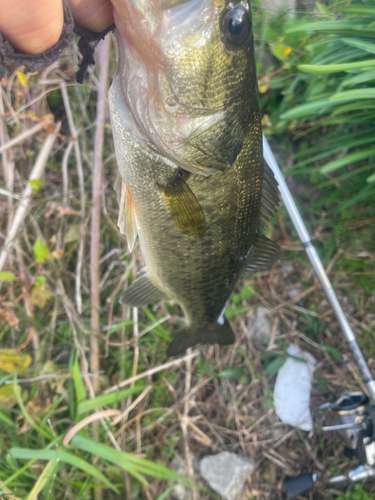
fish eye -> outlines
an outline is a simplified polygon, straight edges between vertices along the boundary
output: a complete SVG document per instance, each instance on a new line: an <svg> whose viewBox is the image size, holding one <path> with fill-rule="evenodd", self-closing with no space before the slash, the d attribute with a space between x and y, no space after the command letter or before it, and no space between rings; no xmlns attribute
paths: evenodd
<svg viewBox="0 0 375 500"><path fill-rule="evenodd" d="M250 17L248 11L241 5L237 5L225 13L222 20L222 30L225 37L228 42L233 45L239 46L246 42L251 31L252 25Z"/></svg>

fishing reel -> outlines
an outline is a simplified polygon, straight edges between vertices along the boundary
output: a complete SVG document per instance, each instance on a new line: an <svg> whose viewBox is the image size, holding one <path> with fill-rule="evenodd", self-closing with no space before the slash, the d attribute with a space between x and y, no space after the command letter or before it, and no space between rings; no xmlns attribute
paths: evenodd
<svg viewBox="0 0 375 500"><path fill-rule="evenodd" d="M335 485L347 482L359 482L375 476L375 406L371 405L368 397L363 392L350 392L342 394L334 403L326 403L313 410L312 415L315 429L325 432L336 431L339 435L345 447L345 454L350 457L356 456L359 460L360 464L345 474L326 479L316 474L305 473L295 478L285 480L284 485L289 498L292 499L314 487L316 481L329 485ZM329 412L333 414L334 424L327 426L318 425L315 421L319 414L323 417L323 412Z"/></svg>

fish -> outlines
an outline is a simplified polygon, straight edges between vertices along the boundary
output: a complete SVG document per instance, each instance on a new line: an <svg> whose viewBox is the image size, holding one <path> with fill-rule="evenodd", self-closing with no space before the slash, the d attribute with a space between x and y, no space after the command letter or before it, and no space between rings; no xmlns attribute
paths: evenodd
<svg viewBox="0 0 375 500"><path fill-rule="evenodd" d="M240 275L245 271L256 272L270 267L279 257L279 247L263 235L265 224L269 221L279 202L277 184L271 170L263 159L261 118L255 64L251 6L249 0L113 0L120 58L109 93L110 116L119 174L116 183L119 205L119 227L126 235L130 251L138 238L145 265L131 285L123 292L121 302L129 306L144 307L157 300L176 299L184 314L186 324L175 333L167 351L167 356L177 356L196 344L227 345L234 343L235 335L225 315L225 309Z"/></svg>

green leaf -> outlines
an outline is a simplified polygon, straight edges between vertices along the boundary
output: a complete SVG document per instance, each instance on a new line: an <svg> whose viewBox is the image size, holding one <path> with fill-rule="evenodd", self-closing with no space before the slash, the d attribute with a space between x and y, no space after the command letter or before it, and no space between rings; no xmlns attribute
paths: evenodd
<svg viewBox="0 0 375 500"><path fill-rule="evenodd" d="M166 490L166 491L159 496L157 500L166 500L171 492L175 489L177 485L175 484L171 486Z"/></svg>
<svg viewBox="0 0 375 500"><path fill-rule="evenodd" d="M137 386L135 387L113 392L80 402L77 409L77 414L80 415L99 407L114 404L131 395L138 394L143 390L143 386Z"/></svg>
<svg viewBox="0 0 375 500"><path fill-rule="evenodd" d="M243 375L244 371L242 368L231 368L233 369L229 369L221 371L218 375L219 378L239 378Z"/></svg>
<svg viewBox="0 0 375 500"><path fill-rule="evenodd" d="M74 225L70 225L68 230L64 237L64 245L70 243L77 241L79 241L81 236L80 233L80 224L72 224Z"/></svg>
<svg viewBox="0 0 375 500"><path fill-rule="evenodd" d="M307 363L306 359L292 355L288 354L290 355L287 357L291 358L296 361L301 363L305 364Z"/></svg>
<svg viewBox="0 0 375 500"><path fill-rule="evenodd" d="M366 179L367 184L368 183L372 183L375 182L375 173L373 174Z"/></svg>
<svg viewBox="0 0 375 500"><path fill-rule="evenodd" d="M327 345L324 346L324 347L327 353L331 355L337 362L341 362L342 359L341 356L337 350L331 346Z"/></svg>
<svg viewBox="0 0 375 500"><path fill-rule="evenodd" d="M0 370L4 371L8 373L13 373L17 371L26 370L30 365L32 361L32 357L28 354L22 351L20 352L16 349L0 349Z"/></svg>
<svg viewBox="0 0 375 500"><path fill-rule="evenodd" d="M56 460L50 460L46 465L37 480L32 489L27 496L25 500L33 500L38 497L39 493L41 493L48 483L53 477L56 472L57 467L59 466L59 462Z"/></svg>
<svg viewBox="0 0 375 500"><path fill-rule="evenodd" d="M43 287L39 286L34 286L31 291L30 296L31 303L41 309L43 309L45 306L48 300L49 300L53 297L52 296L51 292L47 289Z"/></svg>
<svg viewBox="0 0 375 500"><path fill-rule="evenodd" d="M335 34L347 36L364 36L375 37L375 31L365 24L361 24L356 21L348 21L340 20L338 21L324 21L307 23L293 27L287 30L287 33L294 33L301 32L306 34L315 32L326 33L329 35Z"/></svg>
<svg viewBox="0 0 375 500"><path fill-rule="evenodd" d="M73 378L75 391L76 395L76 399L78 404L78 408L77 413L79 416L79 408L80 404L86 400L86 392L84 384L81 376L79 363L78 360L78 355L73 366Z"/></svg>
<svg viewBox="0 0 375 500"><path fill-rule="evenodd" d="M319 99L315 101L303 104L295 107L287 111L281 115L281 120L292 120L300 118L311 118L311 115L316 114L322 114L327 111L330 107L334 107L327 97L323 99Z"/></svg>
<svg viewBox="0 0 375 500"><path fill-rule="evenodd" d="M77 456L65 451L60 448L55 450L41 449L11 448L8 453L15 459L27 459L53 461L59 461L78 468L98 479L104 484L109 487L117 493L120 494L119 490L113 485L109 481L97 468Z"/></svg>
<svg viewBox="0 0 375 500"><path fill-rule="evenodd" d="M349 90L337 93L332 95L329 99L330 102L342 102L355 100L362 99L375 99L375 88L367 88L363 89L359 89Z"/></svg>
<svg viewBox="0 0 375 500"><path fill-rule="evenodd" d="M42 186L42 184L40 180L36 179L32 180L30 180L29 183L34 193L38 192Z"/></svg>
<svg viewBox="0 0 375 500"><path fill-rule="evenodd" d="M16 382L16 377L14 377L13 382L13 388L18 404L25 419L29 424L32 428L47 439L51 440L53 437L52 433L49 432L42 428L34 422L30 415L27 411L23 403L22 398L21 390ZM33 458L35 457L30 457Z"/></svg>
<svg viewBox="0 0 375 500"><path fill-rule="evenodd" d="M348 87L375 80L375 70L370 70L372 71L366 71L352 77L345 78L342 82L340 87Z"/></svg>
<svg viewBox="0 0 375 500"><path fill-rule="evenodd" d="M375 103L369 103L368 100L365 104L363 101L358 101L354 102L350 102L349 104L342 105L338 107L331 113L331 117L334 117L344 113L346 113L350 111L356 111L358 110L363 111L364 108L367 108L367 110L371 109L375 109ZM348 117L345 116L343 117L344 123L348 122ZM352 115L349 119L353 121L354 124L354 116ZM362 115L363 117L363 112Z"/></svg>
<svg viewBox="0 0 375 500"><path fill-rule="evenodd" d="M147 460L125 452L119 451L109 446L76 434L71 441L72 445L82 450L100 457L126 470L144 484L148 484L143 475L144 474L164 479L181 480L185 482L189 482L188 478L177 473L167 468Z"/></svg>
<svg viewBox="0 0 375 500"><path fill-rule="evenodd" d="M0 272L0 282L3 281L9 282L16 281L17 279L13 272L7 271L3 271L5 272Z"/></svg>
<svg viewBox="0 0 375 500"><path fill-rule="evenodd" d="M370 67L375 66L375 59L368 59L368 60L339 64L315 65L299 65L298 68L301 71L308 73L333 73L347 71L351 69Z"/></svg>
<svg viewBox="0 0 375 500"><path fill-rule="evenodd" d="M351 6L345 6L341 8L342 12L350 13L359 15L368 14L374 16L375 16L375 7L368 6L364 6L355 5Z"/></svg>
<svg viewBox="0 0 375 500"><path fill-rule="evenodd" d="M285 363L288 357L288 356L284 355L286 356L277 356L267 367L265 371L266 376L270 376L276 374L282 367Z"/></svg>
<svg viewBox="0 0 375 500"><path fill-rule="evenodd" d="M50 258L51 256L49 251L47 245L43 243L39 236L38 236L35 243L34 244L33 249L36 260L36 262L41 263Z"/></svg>
<svg viewBox="0 0 375 500"><path fill-rule="evenodd" d="M8 424L9 425L14 426L17 424L5 414L1 408L0 410L0 421L2 421Z"/></svg>
<svg viewBox="0 0 375 500"><path fill-rule="evenodd" d="M319 170L323 174L331 172L337 169L350 164L370 158L371 156L375 156L375 148L372 148L364 150L355 152L347 155L341 158L339 158L328 163Z"/></svg>
<svg viewBox="0 0 375 500"><path fill-rule="evenodd" d="M120 323L109 330L108 335L110 335L122 329L123 327L135 325L133 320L125 320L127 321L120 322Z"/></svg>
<svg viewBox="0 0 375 500"><path fill-rule="evenodd" d="M343 38L342 41L346 44L363 50L367 52L375 54L375 44L358 39L354 38Z"/></svg>

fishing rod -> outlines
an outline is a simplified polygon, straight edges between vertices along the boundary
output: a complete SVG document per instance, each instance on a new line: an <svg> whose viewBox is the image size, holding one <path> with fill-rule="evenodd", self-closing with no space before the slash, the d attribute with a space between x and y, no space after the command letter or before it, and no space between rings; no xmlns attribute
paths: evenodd
<svg viewBox="0 0 375 500"><path fill-rule="evenodd" d="M317 481L333 485L348 481L361 481L375 476L375 441L374 437L375 425L375 381L357 341L355 334L349 324L311 239L266 138L263 135L263 144L264 158L272 170L278 183L281 196L306 252L340 326L341 330L351 352L362 379L368 391L369 397L361 392L352 392L343 394L333 403L323 404L312 412L314 427L322 431L337 431L346 447L360 459L360 464L348 473L325 480L317 474L303 474L295 478L289 479L284 482L289 498L294 498L300 494L312 488ZM329 409L334 415L335 425L321 427L314 422L314 416L318 413Z"/></svg>

